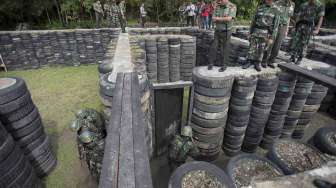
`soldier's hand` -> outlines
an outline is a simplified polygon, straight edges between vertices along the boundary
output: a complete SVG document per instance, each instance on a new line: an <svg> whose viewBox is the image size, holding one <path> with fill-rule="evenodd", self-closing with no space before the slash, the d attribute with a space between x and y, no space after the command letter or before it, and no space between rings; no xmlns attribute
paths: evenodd
<svg viewBox="0 0 336 188"><path fill-rule="evenodd" d="M273 43L273 39L270 39L267 41L268 45L274 44Z"/></svg>
<svg viewBox="0 0 336 188"><path fill-rule="evenodd" d="M313 32L314 35L318 35L319 33L319 29L315 29Z"/></svg>

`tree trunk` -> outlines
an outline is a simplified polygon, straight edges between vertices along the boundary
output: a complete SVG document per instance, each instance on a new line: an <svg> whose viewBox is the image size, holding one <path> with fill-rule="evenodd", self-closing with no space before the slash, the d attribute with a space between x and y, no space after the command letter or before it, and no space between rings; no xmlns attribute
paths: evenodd
<svg viewBox="0 0 336 188"><path fill-rule="evenodd" d="M49 15L48 10L49 9L45 8L47 18L50 25L51 25L51 20Z"/></svg>
<svg viewBox="0 0 336 188"><path fill-rule="evenodd" d="M58 0L54 0L54 2L56 6L59 19L59 20L62 24L64 27L64 22L63 21L61 12Z"/></svg>

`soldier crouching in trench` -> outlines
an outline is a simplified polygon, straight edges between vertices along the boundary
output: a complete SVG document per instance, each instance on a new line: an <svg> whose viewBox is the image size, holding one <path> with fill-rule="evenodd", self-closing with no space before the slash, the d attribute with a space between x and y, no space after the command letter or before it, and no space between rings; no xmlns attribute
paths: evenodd
<svg viewBox="0 0 336 188"><path fill-rule="evenodd" d="M258 6L257 10L254 16L250 30L250 34L249 38L250 42L250 46L248 51L247 64L243 65L243 69L246 69L253 65L258 72L261 71L261 63L263 63L263 67L267 67L269 55L269 50L272 46L273 42L276 37L279 23L279 16L277 8L273 5L273 0L264 0L264 3Z"/></svg>
<svg viewBox="0 0 336 188"><path fill-rule="evenodd" d="M173 171L178 167L184 163L185 163L189 155L193 157L198 155L199 151L195 144L193 143L192 136L192 129L190 126L186 126L182 128L181 135L176 135L170 144L169 148L169 152L168 156L169 164L171 171Z"/></svg>
<svg viewBox="0 0 336 188"><path fill-rule="evenodd" d="M325 14L325 9L323 4L318 0L309 0L301 5L298 12L295 17L296 24L295 25L295 32L292 37L290 44L290 49L289 49L291 57L290 61L296 64L300 64L304 55L303 54L307 47L309 43L311 37L318 34L323 21L323 18ZM316 28L315 24L316 19L318 20Z"/></svg>
<svg viewBox="0 0 336 188"><path fill-rule="evenodd" d="M104 153L105 141L106 133L102 119L100 114L96 111L92 109L85 109L77 112L76 114L76 118L70 126L71 130L77 133L77 143L79 155L80 160L85 160L91 174L96 180L98 183L100 175Z"/></svg>

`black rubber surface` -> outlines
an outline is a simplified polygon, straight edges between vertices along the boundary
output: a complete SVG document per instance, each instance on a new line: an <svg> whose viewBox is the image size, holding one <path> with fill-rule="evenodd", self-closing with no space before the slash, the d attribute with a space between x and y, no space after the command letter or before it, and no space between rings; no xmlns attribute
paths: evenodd
<svg viewBox="0 0 336 188"><path fill-rule="evenodd" d="M7 124L9 124L13 122L18 121L22 119L34 110L35 106L33 103L28 103L23 107L19 109L8 114L3 114L5 115L0 116L0 120L6 125Z"/></svg>
<svg viewBox="0 0 336 188"><path fill-rule="evenodd" d="M23 79L15 77L8 77L16 80L15 84L12 85L8 87L1 89L0 90L0 104L5 104L18 98L23 95L27 91L27 87ZM2 83L2 81L4 80L0 79L0 83ZM0 84L1 85L5 84L3 83L4 84ZM5 77L4 79L6 79Z"/></svg>
<svg viewBox="0 0 336 188"><path fill-rule="evenodd" d="M15 180L15 179L24 169L28 162L25 157L22 156L14 165L9 171L4 174L3 173L0 177L0 187L5 187Z"/></svg>
<svg viewBox="0 0 336 188"><path fill-rule="evenodd" d="M41 134L39 137L34 140L29 144L25 146L22 148L25 154L27 154L31 152L36 148L43 143L47 136L45 135L47 134Z"/></svg>
<svg viewBox="0 0 336 188"><path fill-rule="evenodd" d="M9 136L5 137L6 139L0 146L0 163L6 159L14 149L15 145L15 143L12 137L13 136L7 135Z"/></svg>
<svg viewBox="0 0 336 188"><path fill-rule="evenodd" d="M3 160L0 164L0 174L4 174L10 170L20 159L23 155L21 150L17 144L14 149L10 153L7 157L7 158Z"/></svg>
<svg viewBox="0 0 336 188"><path fill-rule="evenodd" d="M19 139L25 136L26 136L31 133L35 130L39 128L39 127L44 125L42 125L42 121L40 117L38 117L32 122L28 124L22 128L11 132L11 134L15 139Z"/></svg>
<svg viewBox="0 0 336 188"><path fill-rule="evenodd" d="M320 128L315 134L313 138L314 146L320 150L321 152L336 156L336 146L335 142L336 140L333 140L336 138L335 136L336 134L336 127L322 127L324 128ZM335 138L332 138L333 135Z"/></svg>
<svg viewBox="0 0 336 188"><path fill-rule="evenodd" d="M37 108L34 108L33 111L23 118L18 121L12 122L8 124L6 124L6 129L11 132L22 128L29 124L40 115Z"/></svg>
<svg viewBox="0 0 336 188"><path fill-rule="evenodd" d="M30 134L17 140L17 142L21 145L19 146L24 147L29 144L32 143L32 142L43 134L44 134L44 130L43 126L41 126L38 128Z"/></svg>
<svg viewBox="0 0 336 188"><path fill-rule="evenodd" d="M205 171L213 176L217 178L217 180L223 184L225 188L235 188L234 184L233 183L225 173L225 172L216 166L209 163L198 161L193 161L195 162L190 162L183 165L176 169L170 178L168 186L168 188L177 188L181 187L181 183L184 176L190 172L200 170Z"/></svg>
<svg viewBox="0 0 336 188"><path fill-rule="evenodd" d="M28 103L32 103L31 97L29 91L28 93L28 89L25 94L14 100L8 103L2 104L0 106L0 115L2 115L10 113L16 111L21 108L28 104Z"/></svg>

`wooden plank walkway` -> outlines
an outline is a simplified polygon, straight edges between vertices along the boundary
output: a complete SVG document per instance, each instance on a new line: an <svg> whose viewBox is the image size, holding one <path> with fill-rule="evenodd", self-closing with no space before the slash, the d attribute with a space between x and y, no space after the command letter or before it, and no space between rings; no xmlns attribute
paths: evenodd
<svg viewBox="0 0 336 188"><path fill-rule="evenodd" d="M143 112L141 111L140 98L140 94L138 77L136 73L118 73L117 78L117 83L113 100L112 113L109 125L107 127L107 135L105 143L105 149L102 172L100 177L99 188L152 188L152 183L149 159L147 146L145 142L145 125Z"/></svg>

